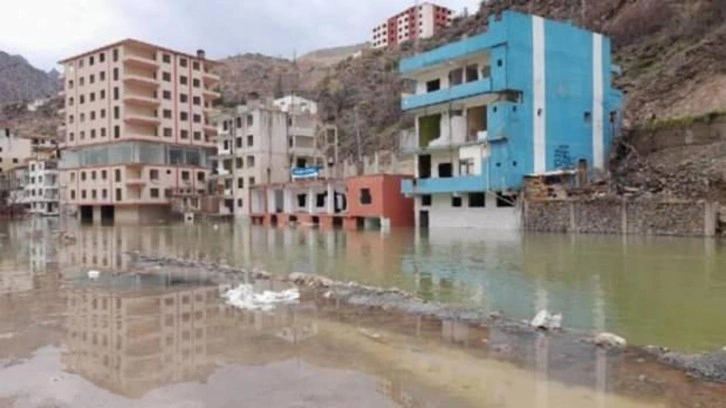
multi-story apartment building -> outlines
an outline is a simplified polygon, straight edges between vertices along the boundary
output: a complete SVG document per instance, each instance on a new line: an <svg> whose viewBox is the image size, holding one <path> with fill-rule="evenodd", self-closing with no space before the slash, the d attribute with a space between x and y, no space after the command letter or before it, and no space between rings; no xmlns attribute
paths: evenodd
<svg viewBox="0 0 726 408"><path fill-rule="evenodd" d="M255 101L237 108L234 114L222 116L218 121L219 133L217 160L217 174L224 197L223 212L246 218L250 215L249 196L249 188L258 184L269 184L290 181L292 168L310 168L323 169L325 160L316 142L318 126L317 116L310 111L315 105L313 101L288 100L284 98L270 103Z"/></svg>
<svg viewBox="0 0 726 408"><path fill-rule="evenodd" d="M28 170L24 177L25 181L24 188L24 202L30 213L46 216L55 216L59 215L59 193L57 160L30 160L24 168Z"/></svg>
<svg viewBox="0 0 726 408"><path fill-rule="evenodd" d="M416 154L416 179L402 183L403 192L414 197L418 226L454 226L517 229L519 217L515 202L525 176L574 169L577 165L603 170L613 136L618 127L622 95L612 85L612 75L618 68L612 64L610 40L602 35L584 30L572 25L514 12L506 12L490 19L488 31L401 61L400 73L416 83L415 94L402 96L402 109L416 115L416 135L407 147Z"/></svg>
<svg viewBox="0 0 726 408"><path fill-rule="evenodd" d="M447 8L432 3L424 2L426 3L411 7L391 17L381 24L375 27L372 31L372 44L373 48L383 48L398 45L408 41L414 41L418 39L423 39L431 37L441 29L450 25L453 17L453 11Z"/></svg>
<svg viewBox="0 0 726 408"><path fill-rule="evenodd" d="M215 148L216 127L210 123L208 117L212 110L211 102L220 96L215 90L220 78L210 71L216 63L206 59L203 50L191 55L138 41L127 39L68 58L60 62L64 68L64 90L60 93L65 100L64 123L60 130L62 135L61 186L61 205L78 211L82 219L98 221L102 219L133 222L163 218L168 215L172 197L183 195L193 196L206 192L209 175L209 159Z"/></svg>
<svg viewBox="0 0 726 408"><path fill-rule="evenodd" d="M31 139L21 137L17 135L8 127L0 126L0 173L6 173L13 168L23 164L31 156L33 149L33 144Z"/></svg>

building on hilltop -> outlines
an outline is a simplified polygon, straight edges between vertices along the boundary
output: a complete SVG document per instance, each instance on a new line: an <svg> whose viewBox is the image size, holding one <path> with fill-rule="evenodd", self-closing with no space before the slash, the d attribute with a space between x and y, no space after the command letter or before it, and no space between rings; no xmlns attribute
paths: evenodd
<svg viewBox="0 0 726 408"><path fill-rule="evenodd" d="M218 119L219 135L215 175L219 182L219 188L224 198L220 211L224 214L233 214L239 217L249 217L250 209L248 200L250 187L260 184L280 183L291 180L293 168L317 169L315 171L325 171L325 158L317 143L318 119L314 113L317 109L315 102L296 97L288 97L271 101L251 100L248 104L237 107L233 114L223 115Z"/></svg>
<svg viewBox="0 0 726 408"><path fill-rule="evenodd" d="M33 151L32 140L27 138L21 137L16 134L8 127L1 126L0 129L0 173L7 173L13 168L23 164L31 155Z"/></svg>
<svg viewBox="0 0 726 408"><path fill-rule="evenodd" d="M622 96L612 85L612 76L619 70L612 64L610 39L568 24L509 11L491 18L488 31L400 61L400 71L404 77L415 82L415 94L402 95L402 109L416 116L414 137L401 141L401 146L416 156L416 179L402 182L403 193L415 197L416 224L421 227L457 226L508 229L518 229L519 215L517 200L525 176L572 170L579 166L603 170L613 137L618 128Z"/></svg>
<svg viewBox="0 0 726 408"><path fill-rule="evenodd" d="M426 2L417 6L413 6L389 18L381 24L372 29L372 48L384 48L401 44L408 41L414 41L417 39L423 39L431 37L443 28L450 25L453 17L453 11L445 7L439 6L432 3Z"/></svg>
<svg viewBox="0 0 726 408"><path fill-rule="evenodd" d="M193 205L198 196L207 192L210 160L216 146L216 128L209 120L213 101L220 96L216 89L220 78L211 72L216 63L205 58L203 50L191 55L135 40L128 39L68 58L60 62L64 68L63 89L61 93L66 105L62 111L64 122L60 129L62 136L62 158L59 164L61 184L61 205L72 211L77 210L82 220L140 222L167 218L173 197L182 197Z"/></svg>

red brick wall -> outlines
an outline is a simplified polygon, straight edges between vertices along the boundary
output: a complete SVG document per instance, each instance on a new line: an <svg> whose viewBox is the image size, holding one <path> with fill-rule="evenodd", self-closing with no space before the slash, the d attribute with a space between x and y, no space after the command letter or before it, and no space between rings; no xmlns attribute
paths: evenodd
<svg viewBox="0 0 726 408"><path fill-rule="evenodd" d="M382 217L391 219L391 227L405 227L414 225L414 204L412 198L406 198L401 192L401 180L410 179L410 176L388 175L367 176L353 177L347 180L348 202L348 215L354 217ZM369 188L372 200L371 204L363 205L360 201L363 188Z"/></svg>

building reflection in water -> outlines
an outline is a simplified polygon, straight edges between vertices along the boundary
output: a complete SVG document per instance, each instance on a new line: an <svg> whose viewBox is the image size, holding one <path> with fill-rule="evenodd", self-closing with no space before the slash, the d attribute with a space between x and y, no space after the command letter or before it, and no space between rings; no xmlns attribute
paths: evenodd
<svg viewBox="0 0 726 408"><path fill-rule="evenodd" d="M53 232L57 225L57 220L50 218L32 218L24 221L7 224L7 239L0 246L0 295L8 295L21 293L39 289L49 289L58 284L57 248Z"/></svg>

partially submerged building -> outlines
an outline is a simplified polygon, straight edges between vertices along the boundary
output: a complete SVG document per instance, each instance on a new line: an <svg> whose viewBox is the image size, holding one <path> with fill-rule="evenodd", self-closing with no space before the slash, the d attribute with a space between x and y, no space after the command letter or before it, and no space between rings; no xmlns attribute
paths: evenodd
<svg viewBox="0 0 726 408"><path fill-rule="evenodd" d="M416 156L416 179L402 182L402 191L415 199L415 217L419 227L477 227L503 229L517 229L520 220L517 202L525 176L584 166L602 170L619 122L622 96L612 85L612 75L619 70L612 63L610 41L607 37L564 23L509 11L490 18L488 31L403 60L400 64L400 73L415 84L415 93L402 96L402 109L416 116L415 138L402 141L402 147Z"/></svg>
<svg viewBox="0 0 726 408"><path fill-rule="evenodd" d="M59 201L59 191L58 168L56 160L30 160L26 167L28 170L26 178L24 201L30 213L45 216L57 216L60 214Z"/></svg>
<svg viewBox="0 0 726 408"><path fill-rule="evenodd" d="M400 191L401 181L410 180L411 176L388 174L375 174L349 177L344 179L337 178L298 180L293 182L260 186L250 189L250 199L253 222L273 226L284 226L292 224L315 226L326 228L342 227L349 230L368 228L410 227L414 225L413 210L413 200L402 195Z"/></svg>

